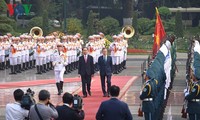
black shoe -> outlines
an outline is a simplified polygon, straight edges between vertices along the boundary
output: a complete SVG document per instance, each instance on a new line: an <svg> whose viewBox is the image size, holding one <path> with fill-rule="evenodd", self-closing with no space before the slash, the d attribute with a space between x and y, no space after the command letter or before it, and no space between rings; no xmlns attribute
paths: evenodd
<svg viewBox="0 0 200 120"><path fill-rule="evenodd" d="M103 97L107 97L106 93L105 95L104 93Z"/></svg>
<svg viewBox="0 0 200 120"><path fill-rule="evenodd" d="M22 67L22 71L25 71L25 63L23 63Z"/></svg>
<svg viewBox="0 0 200 120"><path fill-rule="evenodd" d="M29 62L27 62L26 61L25 70L28 70L29 68Z"/></svg>
<svg viewBox="0 0 200 120"><path fill-rule="evenodd" d="M17 73L21 73L21 64L18 64L17 67Z"/></svg>
<svg viewBox="0 0 200 120"><path fill-rule="evenodd" d="M86 98L87 96L88 95L83 95L83 98Z"/></svg>
<svg viewBox="0 0 200 120"><path fill-rule="evenodd" d="M45 63L42 67L42 73L46 73L46 66Z"/></svg>
<svg viewBox="0 0 200 120"><path fill-rule="evenodd" d="M91 96L91 92L90 91L88 92L89 96Z"/></svg>
<svg viewBox="0 0 200 120"><path fill-rule="evenodd" d="M58 92L58 95L61 95L60 83L56 83L57 88Z"/></svg>
<svg viewBox="0 0 200 120"><path fill-rule="evenodd" d="M60 90L62 94L63 92L63 81L60 81Z"/></svg>
<svg viewBox="0 0 200 120"><path fill-rule="evenodd" d="M7 70L10 66L10 62L8 61L6 61L6 68Z"/></svg>

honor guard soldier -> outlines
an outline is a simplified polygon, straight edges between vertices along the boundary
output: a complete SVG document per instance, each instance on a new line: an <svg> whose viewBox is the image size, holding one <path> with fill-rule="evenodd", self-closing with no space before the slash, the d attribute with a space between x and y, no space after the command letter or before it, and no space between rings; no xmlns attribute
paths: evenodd
<svg viewBox="0 0 200 120"><path fill-rule="evenodd" d="M67 63L65 67L65 73L63 74L67 74L69 72L68 59L68 49L67 36L63 36L62 39L63 48L63 52L66 56L66 63Z"/></svg>
<svg viewBox="0 0 200 120"><path fill-rule="evenodd" d="M18 40L14 37L12 37L12 42L10 47L10 51L9 55L11 68L11 73L9 74L17 74L17 56L18 58L17 51L17 41L15 40Z"/></svg>
<svg viewBox="0 0 200 120"><path fill-rule="evenodd" d="M193 81L193 84L191 88L189 89L191 90L187 90L183 91L185 92L185 99L188 101L187 106L186 112L189 114L189 120L200 120L200 68L196 68L194 71L194 76L192 77Z"/></svg>
<svg viewBox="0 0 200 120"><path fill-rule="evenodd" d="M65 71L65 67L67 64L67 60L66 55L67 54L63 53L63 46L62 44L58 44L57 47L57 49L54 54L54 59L53 63L55 76L56 84L58 92L58 96L59 94L60 96L63 91L63 76Z"/></svg>
<svg viewBox="0 0 200 120"><path fill-rule="evenodd" d="M193 74L189 76L191 76L190 85L190 87L185 89L184 91L185 95L185 99L186 99L188 103L187 102L187 107L186 111L189 115L189 120L200 120L200 65L199 67L200 61L199 62L200 58L200 45L198 41L196 40L195 39L194 46L194 52L193 69L193 73L190 74Z"/></svg>
<svg viewBox="0 0 200 120"><path fill-rule="evenodd" d="M145 116L145 120L156 120L155 111L156 110L154 100L157 95L157 87L158 81L154 79L149 77L149 76L153 76L151 75L155 73L151 73L154 72L150 70L152 69L148 69L147 73L145 77L146 82L144 83L142 91L140 93L140 98L142 101L142 111L143 111Z"/></svg>

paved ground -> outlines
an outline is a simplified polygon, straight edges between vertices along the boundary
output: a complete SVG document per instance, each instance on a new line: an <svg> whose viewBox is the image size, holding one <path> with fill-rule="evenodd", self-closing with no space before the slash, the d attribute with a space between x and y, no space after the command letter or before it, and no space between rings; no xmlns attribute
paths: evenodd
<svg viewBox="0 0 200 120"><path fill-rule="evenodd" d="M181 120L181 111L183 100L183 96L182 92L184 88L185 84L185 70L186 54L180 54L179 52L177 59L177 65L179 70L176 76L174 84L167 107L165 113L165 120ZM20 74L14 75L9 75L9 70L4 71L0 71L0 77L1 75L0 83L16 81L26 81L42 79L53 79L54 77L53 71L51 71L45 74L41 75L37 75L35 74L36 70L34 68L33 70L29 70ZM138 118L137 113L138 109L141 102L138 97L140 89L141 89L142 83L141 79L137 79L133 84L122 99L124 101L128 103L130 110L131 108L131 113L133 114L134 120L141 120L144 118ZM147 59L148 55L130 55L129 57L128 55L127 69L121 73L117 75L121 76L136 76L141 75L141 65L143 61ZM13 101L12 94L15 88L11 88L13 89L1 89L0 92L0 120L4 120L5 110L5 104ZM50 91L52 95L51 96L52 101L57 101L61 101L61 98L56 95L57 91L56 90L55 85L40 85L42 86L37 86L31 87L36 93L35 97L36 96L37 96L38 91L42 89L46 89ZM73 83L66 83L64 87L64 90L70 92L77 90L81 86L80 82L77 82ZM64 76L66 77L77 77L77 71L75 71L70 74L66 75ZM29 87L24 87L21 89L25 90ZM58 102L57 103L53 103L56 104L60 102ZM37 97L34 98L37 99ZM171 118L173 119L168 119Z"/></svg>

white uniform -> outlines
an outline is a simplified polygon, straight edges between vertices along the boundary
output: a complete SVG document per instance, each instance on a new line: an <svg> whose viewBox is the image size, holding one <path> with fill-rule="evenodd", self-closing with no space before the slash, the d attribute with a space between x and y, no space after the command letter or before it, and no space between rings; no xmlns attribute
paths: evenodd
<svg viewBox="0 0 200 120"><path fill-rule="evenodd" d="M119 65L120 61L119 62L120 58L119 60L120 57L120 54L118 48L119 50L119 47L118 42L113 42L110 44L111 56L113 61L113 65Z"/></svg>
<svg viewBox="0 0 200 120"><path fill-rule="evenodd" d="M53 59L54 70L56 83L60 83L58 82L63 81L63 76L65 71L65 67L67 64L67 59L65 53L61 52L60 51L60 56L58 51L57 50L54 54L54 61Z"/></svg>

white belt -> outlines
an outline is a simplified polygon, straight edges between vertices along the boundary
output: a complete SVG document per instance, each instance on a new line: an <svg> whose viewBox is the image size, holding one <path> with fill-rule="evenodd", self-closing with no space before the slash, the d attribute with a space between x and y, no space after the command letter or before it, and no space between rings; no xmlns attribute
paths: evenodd
<svg viewBox="0 0 200 120"><path fill-rule="evenodd" d="M153 98L146 98L142 101L153 101Z"/></svg>
<svg viewBox="0 0 200 120"><path fill-rule="evenodd" d="M200 102L200 99L193 99L190 101L196 102Z"/></svg>

